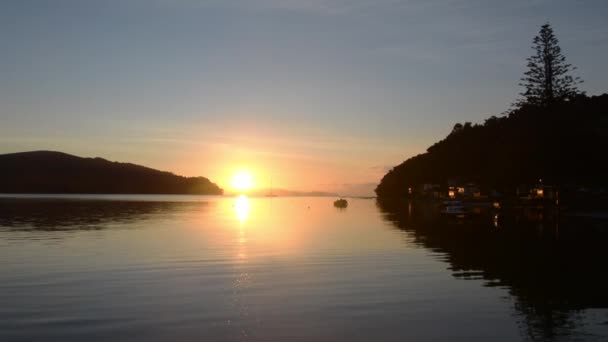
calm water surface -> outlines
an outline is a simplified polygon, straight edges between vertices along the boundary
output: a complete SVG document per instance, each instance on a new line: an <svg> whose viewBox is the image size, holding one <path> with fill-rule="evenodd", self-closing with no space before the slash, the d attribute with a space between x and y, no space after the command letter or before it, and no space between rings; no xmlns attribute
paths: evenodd
<svg viewBox="0 0 608 342"><path fill-rule="evenodd" d="M437 218L428 205L403 203L377 204L375 200L351 199L346 211L332 207L333 198L270 198L175 196L57 196L9 198L0 197L0 341L397 341L410 340L425 341L608 340L608 286L606 270L608 235L603 225L588 221L515 218L509 223L453 221Z"/></svg>

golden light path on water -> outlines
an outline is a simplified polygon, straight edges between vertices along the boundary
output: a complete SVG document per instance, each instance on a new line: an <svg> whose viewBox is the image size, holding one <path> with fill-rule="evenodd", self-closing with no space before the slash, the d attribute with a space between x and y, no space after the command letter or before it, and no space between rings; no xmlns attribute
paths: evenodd
<svg viewBox="0 0 608 342"><path fill-rule="evenodd" d="M234 208L236 213L236 216L241 224L245 222L248 219L250 211L250 203L248 198L244 195L239 195L241 196L238 196L234 204Z"/></svg>
<svg viewBox="0 0 608 342"><path fill-rule="evenodd" d="M237 258L244 261L247 257L246 245L248 240L247 239L247 234L245 224L249 216L251 210L251 206L249 198L245 195L239 195L236 199L233 205L234 210L236 215L236 219L239 221L238 234L238 251Z"/></svg>

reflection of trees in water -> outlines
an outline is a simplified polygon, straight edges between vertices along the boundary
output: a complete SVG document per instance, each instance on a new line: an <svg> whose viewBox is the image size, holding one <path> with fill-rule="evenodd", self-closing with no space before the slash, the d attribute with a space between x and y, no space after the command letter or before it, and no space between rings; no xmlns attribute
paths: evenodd
<svg viewBox="0 0 608 342"><path fill-rule="evenodd" d="M110 224L125 224L147 219L156 214L168 213L196 208L197 210L209 204L205 202L171 202L135 201L64 199L0 199L0 230L44 230L51 231L104 229Z"/></svg>
<svg viewBox="0 0 608 342"><path fill-rule="evenodd" d="M559 336L573 335L583 322L583 310L593 308L608 308L608 273L605 263L608 259L608 231L604 227L569 218L560 220L552 215L523 212L511 213L496 228L489 216L474 220L453 220L440 217L432 204L399 202L377 203L384 218L400 229L408 232L414 243L439 253L445 261L449 263L455 277L466 279L485 279L485 286L498 286L507 288L515 300L515 307L522 317L522 328L529 339L548 339Z"/></svg>

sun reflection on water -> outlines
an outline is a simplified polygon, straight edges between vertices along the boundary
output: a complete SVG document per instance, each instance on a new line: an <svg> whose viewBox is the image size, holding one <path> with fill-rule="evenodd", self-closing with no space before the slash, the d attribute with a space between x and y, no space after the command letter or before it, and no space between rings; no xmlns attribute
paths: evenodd
<svg viewBox="0 0 608 342"><path fill-rule="evenodd" d="M236 215L238 219L241 223L243 223L248 219L250 211L250 206L249 199L244 195L240 195L236 200L234 204Z"/></svg>

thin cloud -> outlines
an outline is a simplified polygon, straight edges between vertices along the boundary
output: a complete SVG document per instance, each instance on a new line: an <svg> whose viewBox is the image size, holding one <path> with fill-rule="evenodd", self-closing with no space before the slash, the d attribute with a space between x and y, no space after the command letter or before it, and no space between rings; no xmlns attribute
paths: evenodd
<svg viewBox="0 0 608 342"><path fill-rule="evenodd" d="M380 171L385 173L391 170L394 166L390 165L378 165L370 167L371 170L376 171Z"/></svg>

